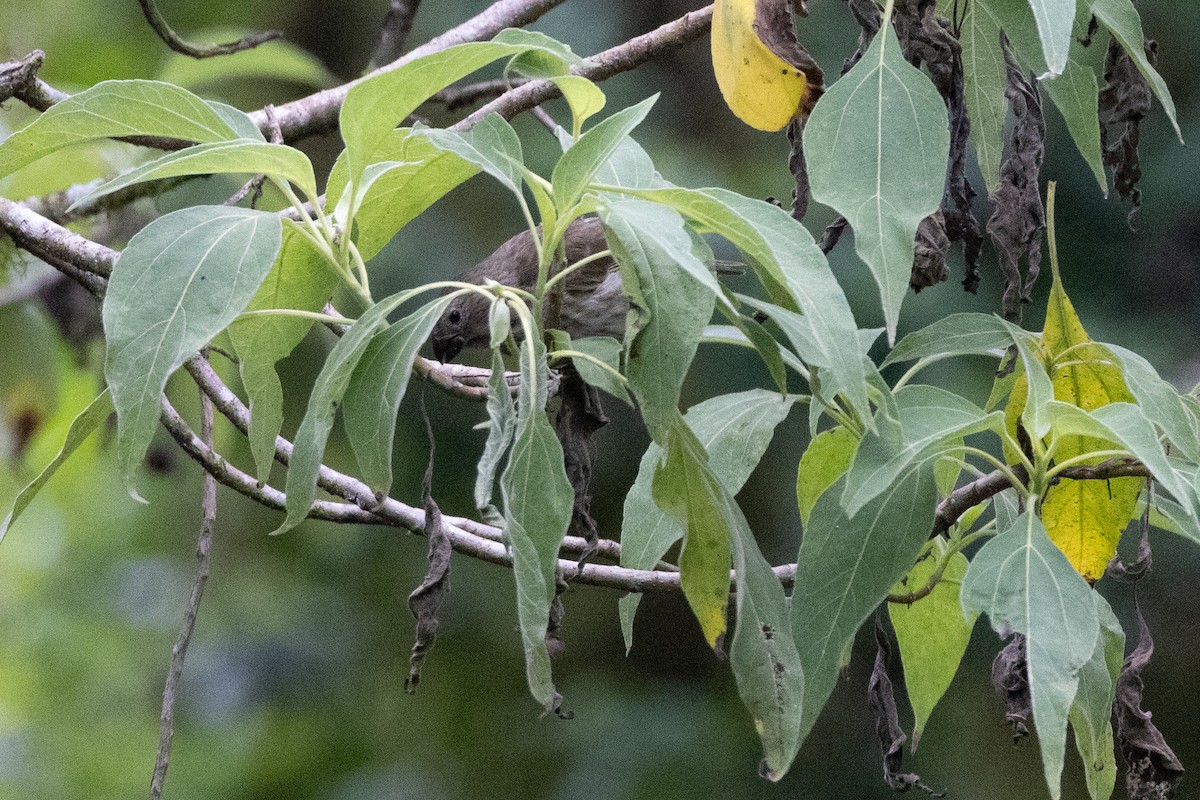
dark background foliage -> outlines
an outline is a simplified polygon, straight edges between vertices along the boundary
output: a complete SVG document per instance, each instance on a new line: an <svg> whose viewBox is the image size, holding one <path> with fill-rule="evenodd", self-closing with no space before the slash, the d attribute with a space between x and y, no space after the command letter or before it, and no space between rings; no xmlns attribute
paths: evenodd
<svg viewBox="0 0 1200 800"><path fill-rule="evenodd" d="M424 572L425 541L396 531L309 524L279 539L266 538L278 516L222 490L212 576L184 678L168 792L176 798L543 798L889 797L865 706L871 649L868 635L786 780L774 787L755 776L760 747L725 666L711 655L680 596L650 596L643 604L631 655L623 655L614 592L578 587L567 593L566 648L555 675L575 720L541 719L525 688L510 576L502 569L456 557L440 633L415 697L402 692L413 625L404 600ZM150 505L136 505L122 490L109 440L99 436L67 466L0 548L0 797L123 798L145 791L153 761L162 681L190 582L201 472L163 441L144 485ZM1066 285L1092 337L1138 350L1181 387L1200 379L1195 333L1200 304L1199 160L1176 142L1157 108L1142 127L1143 207L1127 228L1128 205L1102 197L1053 110L1045 176L1059 181L1059 246ZM787 199L791 187L785 136L756 133L737 122L719 99L704 43L698 43L605 85L610 111L659 91L663 95L638 137L670 180ZM96 392L101 355L96 343L72 350L60 341L42 311L15 306L0 309L0 392L6 432L0 435L0 501L5 503L57 448L70 418ZM957 798L1046 796L1035 743L1013 746L988 676L997 638L980 623L962 671L933 717L910 768ZM108 0L7 0L0 15L0 60L46 50L43 78L68 91L110 78L155 77L167 54L133 2ZM1200 765L1200 700L1192 668L1200 642L1195 586L1200 554L1177 538L1157 534L1155 573L1140 586L1142 605L1159 647L1146 672L1146 702L1185 766ZM522 225L517 211L498 187L476 178L408 227L374 264L377 293L452 275L481 258ZM341 80L356 76L367 61L386 4L380 0L257 2L174 0L163 11L185 36L215 24L283 28L288 39L314 52ZM739 499L769 559L793 561L799 539L793 481L806 427L799 413L785 425ZM699 3L569 2L535 25L587 55L677 16ZM435 491L446 513L467 513L483 408L430 391L427 398L438 440ZM1159 68L1177 100L1184 135L1194 139L1200 111L1193 64L1194 10L1189 0L1145 0L1141 8L1147 33L1159 41ZM614 407L612 425L601 434L594 508L605 536L618 531L622 501L647 440L636 419ZM959 275L906 301L901 328L914 329L952 310L995 311L1002 286L993 253L985 253L978 296L963 294ZM832 78L855 45L857 30L843 2L813 0L799 36ZM685 390L685 403L768 381L750 356L706 348ZM397 436L395 492L416 502L428 449L412 396ZM61 187L66 175L90 177L125 163L114 145L107 168L78 153L0 188L14 198ZM105 223L115 245L153 212L227 196L232 186L214 179L189 186ZM831 258L863 326L879 324L875 289L847 239ZM318 333L284 364L290 432L299 421L310 372L330 343ZM301 96L305 86L253 79L208 89L246 109ZM430 2L422 7L411 41L416 44L485 7L483 0ZM928 377L985 397L992 365L957 361ZM549 164L555 143L532 119L516 121L534 164ZM21 454L13 423L18 408L28 408L42 427ZM303 143L323 169L341 146L332 133ZM1128 586L1101 586L1131 631ZM1086 796L1074 756L1069 757L1065 797ZM238 459L248 455L235 437L218 426L218 445ZM1039 327L1047 280L1026 315L1027 327ZM173 394L195 416L194 388L180 380ZM10 131L28 118L10 104L0 121ZM334 441L327 458L350 465L348 448ZM829 210L813 206L810 229L831 221Z"/></svg>

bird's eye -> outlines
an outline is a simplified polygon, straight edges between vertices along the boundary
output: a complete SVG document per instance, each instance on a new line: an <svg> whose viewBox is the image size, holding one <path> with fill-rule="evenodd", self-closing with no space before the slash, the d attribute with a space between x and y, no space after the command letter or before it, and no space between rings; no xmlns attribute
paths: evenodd
<svg viewBox="0 0 1200 800"><path fill-rule="evenodd" d="M459 324L461 320L461 314L459 310L455 309L449 312L447 316L447 321L451 324Z"/></svg>

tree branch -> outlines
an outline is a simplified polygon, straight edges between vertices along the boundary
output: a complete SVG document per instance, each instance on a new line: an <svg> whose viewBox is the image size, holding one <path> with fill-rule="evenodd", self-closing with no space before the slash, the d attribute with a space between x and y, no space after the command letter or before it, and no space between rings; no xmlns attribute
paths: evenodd
<svg viewBox="0 0 1200 800"><path fill-rule="evenodd" d="M205 473L203 484L201 521L196 548L197 563L191 591L177 641L172 650L172 656L165 683L160 720L160 743L152 775L150 795L153 800L160 800L168 766L171 744L173 737L173 717L176 694L182 675L185 659L194 631L199 608L210 571L212 535L216 517L216 481L211 473ZM201 391L201 441L211 449L213 441L214 414L212 403Z"/></svg>
<svg viewBox="0 0 1200 800"><path fill-rule="evenodd" d="M169 25L157 7L155 0L139 0L146 20L154 31L171 50L198 59L230 54L254 48L266 42L284 37L283 32L275 30L260 32L248 35L236 41L220 44L206 45L196 44L183 40Z"/></svg>
<svg viewBox="0 0 1200 800"><path fill-rule="evenodd" d="M572 72L595 81L600 81L622 72L630 70L663 53L686 44L707 33L711 28L712 5L687 14L654 30L590 57ZM492 112L508 119L562 94L552 81L538 80L523 84L482 107L451 127L452 130L467 130Z"/></svg>
<svg viewBox="0 0 1200 800"><path fill-rule="evenodd" d="M390 0L388 9L383 20L373 52L368 64L367 71L372 71L398 58L407 40L420 4L420 0Z"/></svg>

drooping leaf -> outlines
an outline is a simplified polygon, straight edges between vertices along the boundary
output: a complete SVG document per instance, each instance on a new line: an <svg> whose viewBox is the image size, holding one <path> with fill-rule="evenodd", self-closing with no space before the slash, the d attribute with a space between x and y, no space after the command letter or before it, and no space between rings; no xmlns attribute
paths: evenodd
<svg viewBox="0 0 1200 800"><path fill-rule="evenodd" d="M719 648L726 629L726 608L729 596L729 572L731 565L731 522L720 502L721 486L707 467L707 453L677 410L674 419L665 432L663 447L665 456L655 468L651 490L655 503L672 517L683 530L683 543L679 558L682 591L699 623L706 641L714 649Z"/></svg>
<svg viewBox="0 0 1200 800"><path fill-rule="evenodd" d="M965 619L960 602L960 585L968 566L966 557L956 552L946 562L940 579L928 595L911 604L889 603L888 610L900 649L906 689L915 717L911 746L915 751L930 716L952 681L967 647L977 615L971 612ZM927 584L945 551L945 541L939 540L928 558L916 563L903 580L892 587L892 594L902 594L918 591Z"/></svg>
<svg viewBox="0 0 1200 800"><path fill-rule="evenodd" d="M273 464L276 438L281 430L283 418L283 393L275 364L290 354L312 327L312 320L292 316L272 315L254 315L240 318L229 327L229 335L238 358L241 379L248 396L251 417L248 436L259 482L266 482ZM325 260L312 246L308 239L290 225L284 231L280 255L248 306L246 310L291 309L317 312L331 297L339 279Z"/></svg>
<svg viewBox="0 0 1200 800"><path fill-rule="evenodd" d="M1033 12L1048 71L1041 78L1053 77L1062 73L1065 67L1072 38L1072 29L1076 14L1076 0L1026 0Z"/></svg>
<svg viewBox="0 0 1200 800"><path fill-rule="evenodd" d="M544 347L537 338L524 340L520 351L521 383L513 442L508 462L500 480L504 509L504 532L512 553L519 625L525 654L527 681L532 695L546 711L558 711L562 700L553 683L546 638L556 583L555 577L559 549L571 519L574 496L564 468L563 451L545 414L547 367Z"/></svg>
<svg viewBox="0 0 1200 800"><path fill-rule="evenodd" d="M863 419L870 419L870 407L867 397L867 363L858 330L844 293L806 229L779 207L720 189L699 190L671 188L640 192L641 196L672 206L703 229L721 235L737 247L762 283L771 302L790 311L800 311L809 321L818 351L811 363L828 371L825 380L842 392L849 407Z"/></svg>
<svg viewBox="0 0 1200 800"><path fill-rule="evenodd" d="M147 181L187 175L228 174L264 174L294 183L309 198L316 198L317 192L312 165L304 153L292 147L249 139L235 139L227 141L198 144L180 151L165 154L103 184L75 202L71 208L92 203L96 200L128 186Z"/></svg>
<svg viewBox="0 0 1200 800"><path fill-rule="evenodd" d="M290 531L306 518L316 493L318 475L327 440L332 429L336 412L343 399L355 369L374 336L385 326L387 316L417 291L409 290L384 299L365 311L338 341L327 357L313 387L305 414L295 436L295 446L288 465L286 518L272 534L277 535Z"/></svg>
<svg viewBox="0 0 1200 800"><path fill-rule="evenodd" d="M804 147L807 153L823 153L823 157L808 164L812 197L842 214L854 229L856 252L869 268L880 290L889 344L894 343L901 304L908 289L913 260L915 234L921 221L939 208L943 195L950 141L946 106L928 78L904 59L893 29L889 25L872 43L864 58L826 92L813 111L804 131Z"/></svg>
<svg viewBox="0 0 1200 800"><path fill-rule="evenodd" d="M1107 192L1107 179L1104 173L1100 149L1100 134L1097 116L1097 85L1095 71L1087 64L1078 42L1071 38L1066 60L1058 77L1038 80L1036 85L1044 90L1061 113L1076 147L1090 168L1102 191ZM1030 6L1031 0L982 0L974 5L978 14L1003 29L1018 62L1028 71L1043 77L1049 71L1037 24Z"/></svg>
<svg viewBox="0 0 1200 800"><path fill-rule="evenodd" d="M704 259L693 251L696 244L676 215L663 230L650 229L629 204L603 205L599 210L609 245L620 268L624 292L629 295L634 313L625 333L626 363L625 375L641 409L645 424L654 439L663 444L676 416L681 385L697 349L704 326L710 321L715 301L713 290L695 279L695 273L709 274Z"/></svg>
<svg viewBox="0 0 1200 800"><path fill-rule="evenodd" d="M834 689L844 652L851 646L857 629L913 564L932 527L938 494L929 465L911 470L854 516L849 518L839 503L840 487L837 483L817 501L800 546L791 613L792 629L805 674L805 700L800 727L802 742Z"/></svg>
<svg viewBox="0 0 1200 800"><path fill-rule="evenodd" d="M29 126L12 134L0 144L0 177L4 177L23 166L65 147L98 139L126 136L159 136L194 142L217 142L239 137L221 115L202 99L181 88L157 81L130 80L126 81L105 81L56 104L36 118Z"/></svg>
<svg viewBox="0 0 1200 800"><path fill-rule="evenodd" d="M103 322L108 347L104 371L118 416L118 450L124 476L132 489L132 476L147 450L159 417L162 392L171 373L230 324L249 303L273 265L281 247L282 223L277 215L242 208L199 206L170 213L153 221L132 238L113 269L103 307Z"/></svg>
<svg viewBox="0 0 1200 800"><path fill-rule="evenodd" d="M2 542L8 530L62 465L97 428L101 426L113 411L113 404L109 390L106 389L75 417L68 430L62 448L40 473L18 493L9 512L0 523L0 542Z"/></svg>
<svg viewBox="0 0 1200 800"><path fill-rule="evenodd" d="M680 559L682 589L711 647L718 647L725 630L725 613L729 592L729 571L731 555L738 576L737 601L738 615L729 655L740 696L752 714L764 748L763 775L774 782L784 776L800 744L800 714L803 692L803 673L787 619L787 604L781 584L762 555L732 495L707 465L708 455L681 415L677 415L668 435L665 461L656 468L653 483L654 500L685 530Z"/></svg>
<svg viewBox="0 0 1200 800"><path fill-rule="evenodd" d="M790 410L794 400L766 390L756 389L712 398L690 408L683 418L708 453L708 467L731 496L737 493L755 468L773 437L774 431ZM621 538L621 566L633 569L652 569L672 545L682 537L684 531L675 520L654 503L651 492L655 466L662 460L663 450L658 444L651 444L641 461L638 475L625 500ZM633 619L641 599L641 594L631 593L619 599L620 618L627 651L633 644Z"/></svg>
<svg viewBox="0 0 1200 800"><path fill-rule="evenodd" d="M1124 655L1125 636L1120 624L1108 604L1099 593L1092 592L1101 632L1091 657L1080 670L1078 691L1068 717L1079 753L1084 765L1088 791L1092 800L1109 800L1114 789L1117 771L1112 723L1116 681L1120 673Z"/></svg>
<svg viewBox="0 0 1200 800"><path fill-rule="evenodd" d="M1000 24L986 3L971 2L966 5L960 39L963 51L964 95L971 123L970 137L989 194L998 187L1007 105L1004 100L1005 68L999 42Z"/></svg>
<svg viewBox="0 0 1200 800"><path fill-rule="evenodd" d="M1054 800L1061 796L1060 780L1065 754L1067 718L1079 684L1079 670L1092 656L1100 631L1090 589L1063 554L1049 539L1039 517L1025 510L1012 526L1003 530L974 556L961 586L963 613L981 611L987 614L992 627L998 631L1014 631L1025 637L1028 679L1046 781Z"/></svg>
<svg viewBox="0 0 1200 800"><path fill-rule="evenodd" d="M1145 39L1139 15L1131 0L1090 0L1090 12L1105 26L1120 43L1149 84L1162 106L1182 144L1183 140L1176 116L1176 109L1168 87L1147 57Z"/></svg>
<svg viewBox="0 0 1200 800"><path fill-rule="evenodd" d="M800 459L797 478L797 494L799 511L802 523L808 526L812 511L820 497L845 474L849 468L860 441L853 431L839 426L825 431L814 437Z"/></svg>
<svg viewBox="0 0 1200 800"><path fill-rule="evenodd" d="M474 494L475 507L481 511L486 521L494 524L501 519L492 502L492 492L499 466L513 438L516 420L516 409L505 376L505 367L503 358L497 346L493 351L487 408L490 424L484 450L478 462ZM493 306L508 309L505 304L500 303ZM509 327L505 322L505 336Z"/></svg>
<svg viewBox="0 0 1200 800"><path fill-rule="evenodd" d="M428 339L433 327L453 297L435 299L374 336L353 371L342 406L343 424L360 468L359 476L381 500L390 490L392 481L392 459L398 409L406 391L418 350Z"/></svg>
<svg viewBox="0 0 1200 800"><path fill-rule="evenodd" d="M784 127L791 119L806 112L820 95L823 87L823 73L797 41L788 0L719 0L714 5L712 21L711 57L718 85L729 109L745 123L760 130L775 131Z"/></svg>

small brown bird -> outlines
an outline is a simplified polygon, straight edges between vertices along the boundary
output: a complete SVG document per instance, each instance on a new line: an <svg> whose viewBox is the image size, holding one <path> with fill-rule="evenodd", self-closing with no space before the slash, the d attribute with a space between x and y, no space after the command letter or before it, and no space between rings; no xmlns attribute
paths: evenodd
<svg viewBox="0 0 1200 800"><path fill-rule="evenodd" d="M607 336L622 340L630 301L623 291L617 265L610 256L592 262L573 272L564 279L556 327L567 332L575 339L591 336ZM444 362L451 360L463 349L488 347L490 338L489 301L475 292L454 298L433 328L431 339L435 359ZM482 284L487 279L529 291L534 291L537 278L538 259L531 232L525 231L508 240L489 256L459 278L464 282ZM601 223L595 216L577 218L568 228L565 237L566 266L607 248ZM545 323L549 324L552 304L547 302Z"/></svg>

